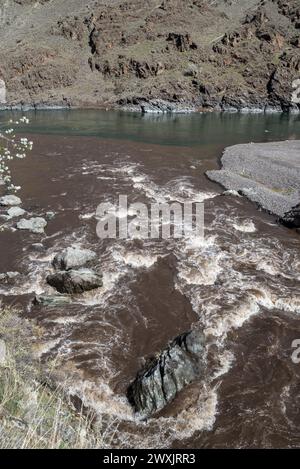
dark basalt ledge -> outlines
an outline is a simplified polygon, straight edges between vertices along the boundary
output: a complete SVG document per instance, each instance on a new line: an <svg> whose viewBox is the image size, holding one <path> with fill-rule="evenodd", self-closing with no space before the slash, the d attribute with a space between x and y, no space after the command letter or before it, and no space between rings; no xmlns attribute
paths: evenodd
<svg viewBox="0 0 300 469"><path fill-rule="evenodd" d="M23 112L34 110L67 110L72 108L69 104L50 103L52 102L47 103L39 102L30 102L22 103L24 102L9 103L9 102L5 104L0 104L0 111L25 111Z"/></svg>
<svg viewBox="0 0 300 469"><path fill-rule="evenodd" d="M125 111L140 112L144 114L160 113L183 114L199 112L202 113L215 112L251 114L286 113L300 114L300 106L290 103L286 106L271 103L267 101L264 103L258 101L252 102L241 99L237 96L236 99L227 100L224 98L219 101L214 99L203 101L200 94L200 97L190 100L185 100L173 101L162 99L158 97L149 98L145 97L136 97L125 99L120 99L117 104L120 109Z"/></svg>
<svg viewBox="0 0 300 469"><path fill-rule="evenodd" d="M202 332L198 331L192 331L181 335L174 339L159 356L150 360L144 369L139 372L134 382L129 386L127 394L128 399L135 411L143 418L149 417L162 409L175 398L178 392L182 390L185 386L200 378L203 373L205 356L205 340Z"/></svg>
<svg viewBox="0 0 300 469"><path fill-rule="evenodd" d="M299 227L300 176L300 141L295 139L290 141L263 143L255 143L231 146L226 149L221 159L222 166L220 170L206 172L209 179L219 183L228 190L238 191L270 213L278 216L279 221L290 227Z"/></svg>
<svg viewBox="0 0 300 469"><path fill-rule="evenodd" d="M300 114L300 106L291 103L287 106L276 105L268 102L264 103L250 102L237 98L234 100L228 100L224 99L219 102L213 99L210 103L205 102L201 99L173 101L163 99L158 96L154 98L141 97L116 100L117 101L112 103L87 101L83 103L75 99L67 104L52 102L47 103L39 102L17 102L4 104L0 104L0 111L10 110L9 111L52 110L73 110L77 109L94 110L119 110L127 112L136 112L144 114L182 114L215 112L220 113L262 114L276 113L279 114Z"/></svg>

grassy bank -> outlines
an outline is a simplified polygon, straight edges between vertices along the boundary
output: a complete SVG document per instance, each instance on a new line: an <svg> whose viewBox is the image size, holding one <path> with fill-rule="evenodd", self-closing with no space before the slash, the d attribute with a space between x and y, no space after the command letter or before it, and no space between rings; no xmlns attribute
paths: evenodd
<svg viewBox="0 0 300 469"><path fill-rule="evenodd" d="M50 387L47 383L51 382L51 371L44 369L32 353L31 345L34 337L42 332L21 317L16 310L0 306L0 448L42 448L98 448L107 447L102 436L94 431L92 427L93 416L87 416L73 407L66 394L63 387Z"/></svg>

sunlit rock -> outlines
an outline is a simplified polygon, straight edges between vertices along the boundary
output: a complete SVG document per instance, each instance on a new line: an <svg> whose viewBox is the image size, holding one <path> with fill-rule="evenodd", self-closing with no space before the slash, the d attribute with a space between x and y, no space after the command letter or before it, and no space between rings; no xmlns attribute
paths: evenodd
<svg viewBox="0 0 300 469"><path fill-rule="evenodd" d="M27 230L32 232L33 233L40 234L44 233L44 229L47 225L47 224L46 220L40 217L36 217L36 218L25 219L21 219L17 224L17 228L20 230Z"/></svg>
<svg viewBox="0 0 300 469"><path fill-rule="evenodd" d="M93 260L96 258L96 254L92 251L87 249L82 249L74 247L69 247L56 255L53 260L52 264L56 269L67 270L71 269L75 267L80 267Z"/></svg>

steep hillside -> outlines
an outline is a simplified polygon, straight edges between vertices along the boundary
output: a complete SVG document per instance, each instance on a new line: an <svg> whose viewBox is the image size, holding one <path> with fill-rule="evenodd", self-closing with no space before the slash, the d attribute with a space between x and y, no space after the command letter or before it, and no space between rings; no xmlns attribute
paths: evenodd
<svg viewBox="0 0 300 469"><path fill-rule="evenodd" d="M299 106L292 103L293 81L300 78L300 0L214 0L105 0L96 1L66 0L1 0L0 5L0 75L6 86L7 104L56 105L102 107L123 106L145 110L164 109L226 109L237 108L297 110Z"/></svg>

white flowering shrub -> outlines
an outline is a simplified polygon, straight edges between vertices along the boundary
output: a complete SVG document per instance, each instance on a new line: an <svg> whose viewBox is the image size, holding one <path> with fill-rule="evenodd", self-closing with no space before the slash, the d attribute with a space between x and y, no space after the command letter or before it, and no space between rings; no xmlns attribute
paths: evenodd
<svg viewBox="0 0 300 469"><path fill-rule="evenodd" d="M16 138L14 128L20 125L29 123L29 119L25 116L16 121L10 120L9 123L10 128L3 129L2 130L0 126L0 181L2 180L6 186L9 191L16 192L22 188L13 184L10 166L11 166L11 161L15 159L15 158L22 159L26 157L28 151L31 151L34 143L26 138Z"/></svg>

